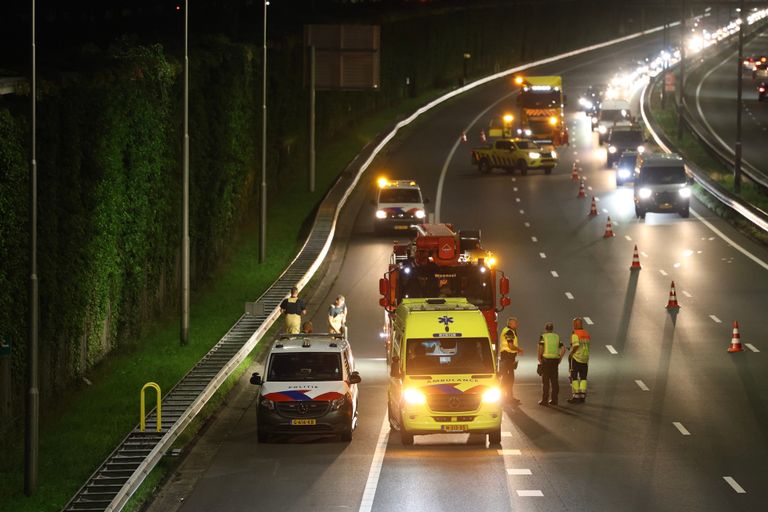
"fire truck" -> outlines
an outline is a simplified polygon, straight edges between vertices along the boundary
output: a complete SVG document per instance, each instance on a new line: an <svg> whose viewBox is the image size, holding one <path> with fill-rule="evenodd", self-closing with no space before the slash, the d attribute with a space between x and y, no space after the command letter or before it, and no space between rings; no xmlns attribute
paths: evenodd
<svg viewBox="0 0 768 512"><path fill-rule="evenodd" d="M562 80L561 76L519 76L514 79L516 84L521 86L520 93L517 98L517 105L520 109L519 130L520 135L530 138L538 143L559 146L568 143L568 135L564 113L565 96L563 95Z"/></svg>
<svg viewBox="0 0 768 512"><path fill-rule="evenodd" d="M414 226L416 233L414 239L407 243L395 243L388 270L379 283L380 305L386 309L385 335L390 332L389 318L404 298L463 298L480 309L484 316L495 345L497 336L497 313L510 304L509 294L509 279L496 267L497 261L494 255L480 246L480 230L463 230L457 232L451 224L424 224Z"/></svg>

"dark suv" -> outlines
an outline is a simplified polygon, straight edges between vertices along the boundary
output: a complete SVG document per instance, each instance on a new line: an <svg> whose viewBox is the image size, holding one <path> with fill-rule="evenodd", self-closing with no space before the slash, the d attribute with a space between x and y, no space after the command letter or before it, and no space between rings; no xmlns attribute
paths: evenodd
<svg viewBox="0 0 768 512"><path fill-rule="evenodd" d="M645 150L644 141L644 134L642 128L634 126L616 126L611 129L608 138L607 163L609 167L618 161L624 151L636 151L642 154Z"/></svg>

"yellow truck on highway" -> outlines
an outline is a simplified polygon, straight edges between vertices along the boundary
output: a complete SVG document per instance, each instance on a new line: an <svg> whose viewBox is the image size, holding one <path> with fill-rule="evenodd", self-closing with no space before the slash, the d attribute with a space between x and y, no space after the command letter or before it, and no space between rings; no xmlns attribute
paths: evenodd
<svg viewBox="0 0 768 512"><path fill-rule="evenodd" d="M550 144L558 146L568 143L568 134L565 121L564 111L565 97L563 93L562 78L558 76L516 76L515 83L521 87L517 100L517 105L520 110L520 133L537 142Z"/></svg>

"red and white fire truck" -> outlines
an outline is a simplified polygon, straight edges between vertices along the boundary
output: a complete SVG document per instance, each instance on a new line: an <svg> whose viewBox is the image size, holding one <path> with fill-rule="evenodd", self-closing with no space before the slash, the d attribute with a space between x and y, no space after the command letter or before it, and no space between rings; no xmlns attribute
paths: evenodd
<svg viewBox="0 0 768 512"><path fill-rule="evenodd" d="M415 226L416 236L408 243L395 243L388 270L379 283L380 304L386 311L385 331L389 332L390 316L404 298L445 298L454 297L465 298L482 311L495 345L497 336L497 314L509 304L509 279L497 267L496 257L480 245L480 230L463 230L457 232L451 224L424 224Z"/></svg>

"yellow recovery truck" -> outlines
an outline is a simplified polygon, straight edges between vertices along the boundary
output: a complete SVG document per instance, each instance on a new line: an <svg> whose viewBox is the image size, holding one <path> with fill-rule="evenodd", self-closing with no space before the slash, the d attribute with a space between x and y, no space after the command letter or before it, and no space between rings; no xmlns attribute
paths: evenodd
<svg viewBox="0 0 768 512"><path fill-rule="evenodd" d="M520 126L518 130L519 134L530 138L538 143L549 144L556 146L568 144L568 133L565 121L564 110L565 97L563 93L562 80L560 76L518 76L514 79L516 84L521 86L520 93L517 98L517 105L520 110Z"/></svg>

